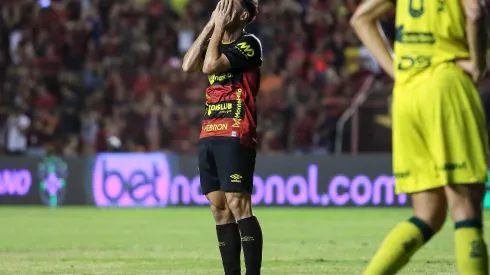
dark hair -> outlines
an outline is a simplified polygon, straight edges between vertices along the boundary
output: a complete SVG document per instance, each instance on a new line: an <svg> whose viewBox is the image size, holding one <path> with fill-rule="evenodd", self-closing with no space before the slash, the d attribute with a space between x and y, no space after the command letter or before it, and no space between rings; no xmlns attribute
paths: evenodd
<svg viewBox="0 0 490 275"><path fill-rule="evenodd" d="M254 20L258 13L258 0L241 0L241 2L242 6L246 9L249 14L248 24L249 23L250 23Z"/></svg>

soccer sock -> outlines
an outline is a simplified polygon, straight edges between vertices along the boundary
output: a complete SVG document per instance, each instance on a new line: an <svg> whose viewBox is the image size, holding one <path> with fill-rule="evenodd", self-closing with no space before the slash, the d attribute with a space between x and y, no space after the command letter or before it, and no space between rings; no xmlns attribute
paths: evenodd
<svg viewBox="0 0 490 275"><path fill-rule="evenodd" d="M467 275L488 275L488 259L487 250L482 231L482 223L475 220L466 220L455 223L455 246L458 269L460 274Z"/></svg>
<svg viewBox="0 0 490 275"><path fill-rule="evenodd" d="M262 254L263 240L262 231L259 223L256 217L252 216L238 221L238 225L241 233L241 239L243 248L246 267L246 275L260 275L261 266L262 260Z"/></svg>
<svg viewBox="0 0 490 275"><path fill-rule="evenodd" d="M241 266L240 268L241 261L240 257L241 253L241 245L240 234L237 223L229 223L231 224L217 225L216 227L219 245L220 252L225 273L225 275L241 275Z"/></svg>
<svg viewBox="0 0 490 275"><path fill-rule="evenodd" d="M406 221L401 223L392 230L387 236L364 272L363 275L389 275L394 274L407 264L412 255L421 247L433 236L434 232L425 222L415 217L413 217Z"/></svg>

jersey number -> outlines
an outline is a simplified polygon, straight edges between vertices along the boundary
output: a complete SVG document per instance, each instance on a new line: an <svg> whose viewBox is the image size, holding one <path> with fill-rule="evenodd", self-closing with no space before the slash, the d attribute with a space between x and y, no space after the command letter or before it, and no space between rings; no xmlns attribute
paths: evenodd
<svg viewBox="0 0 490 275"><path fill-rule="evenodd" d="M409 13L411 17L416 18L417 18L423 15L424 11L424 1L426 0L409 0ZM417 10L417 8L414 8L414 1L418 1L420 2L420 6Z"/></svg>

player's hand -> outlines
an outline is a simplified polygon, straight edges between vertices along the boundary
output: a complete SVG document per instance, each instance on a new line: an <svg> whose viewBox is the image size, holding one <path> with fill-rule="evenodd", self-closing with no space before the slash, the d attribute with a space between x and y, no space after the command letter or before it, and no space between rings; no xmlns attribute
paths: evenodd
<svg viewBox="0 0 490 275"><path fill-rule="evenodd" d="M488 73L488 67L483 70L479 69L477 65L475 65L472 61L465 59L461 59L463 60L457 60L456 63L459 66L470 76L475 84L478 84Z"/></svg>
<svg viewBox="0 0 490 275"><path fill-rule="evenodd" d="M215 25L221 27L225 27L229 24L234 20L236 15L236 11L233 8L233 0L221 0L218 4L214 14L214 17Z"/></svg>

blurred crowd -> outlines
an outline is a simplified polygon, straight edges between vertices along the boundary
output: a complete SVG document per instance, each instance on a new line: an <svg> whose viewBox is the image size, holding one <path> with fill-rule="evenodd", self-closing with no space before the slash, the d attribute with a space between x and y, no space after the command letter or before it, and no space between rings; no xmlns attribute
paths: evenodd
<svg viewBox="0 0 490 275"><path fill-rule="evenodd" d="M0 144L6 154L40 154L55 153L67 156L117 150L130 151L170 150L178 153L189 154L195 153L204 106L207 77L200 73L186 74L181 71L181 59L208 20L216 4L215 0L1 0L0 5L0 123L1 127ZM259 149L264 153L271 154L286 151L296 153L327 153L333 150L337 119L349 105L366 76L380 69L360 43L347 23L359 0L261 0L258 18L246 29L258 36L262 43L264 54L261 88L257 102L259 113Z"/></svg>

